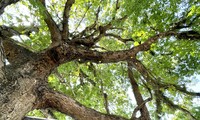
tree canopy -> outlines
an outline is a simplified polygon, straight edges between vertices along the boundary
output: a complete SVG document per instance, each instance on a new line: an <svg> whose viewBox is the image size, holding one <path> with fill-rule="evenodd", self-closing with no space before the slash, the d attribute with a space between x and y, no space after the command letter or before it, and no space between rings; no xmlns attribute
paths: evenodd
<svg viewBox="0 0 200 120"><path fill-rule="evenodd" d="M49 117L60 120L71 119L88 119L95 120L100 118L94 116L109 116L104 118L111 120L118 119L145 120L154 119L158 120L168 118L177 120L200 119L200 107L197 101L200 94L200 90L196 91L192 87L199 83L200 75L200 2L197 0L75 0L0 0L0 35L3 48L0 51L4 53L6 60L4 67L14 66L15 69L27 64L31 61L35 61L34 67L43 62L47 64L43 66L35 68L38 76L43 76L39 83L50 87L44 89L36 89L41 93L37 100L39 103L33 106L31 111L27 111L26 116L35 116L45 118Z"/></svg>

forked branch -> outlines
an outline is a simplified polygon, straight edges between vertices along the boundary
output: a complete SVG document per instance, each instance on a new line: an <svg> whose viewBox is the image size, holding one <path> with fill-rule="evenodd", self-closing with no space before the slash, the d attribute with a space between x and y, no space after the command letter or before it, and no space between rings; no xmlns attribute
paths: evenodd
<svg viewBox="0 0 200 120"><path fill-rule="evenodd" d="M42 9L41 7L42 10L40 10L44 13L42 13L44 17L44 21L45 21L49 29L51 35L51 39L52 43L51 42L51 47L59 45L61 42L61 36L60 31L56 23L51 16L46 8L45 0L39 0L42 5Z"/></svg>

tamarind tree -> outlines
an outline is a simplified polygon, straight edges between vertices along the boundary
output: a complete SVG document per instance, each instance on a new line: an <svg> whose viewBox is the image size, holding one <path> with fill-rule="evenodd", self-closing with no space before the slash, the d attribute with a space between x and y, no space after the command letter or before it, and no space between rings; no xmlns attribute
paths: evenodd
<svg viewBox="0 0 200 120"><path fill-rule="evenodd" d="M147 120L154 119L158 120L167 118L181 120L196 119L200 119L198 99L200 95L198 87L195 89L195 84L199 85L200 63L200 3L196 0L98 0L0 0L0 75L0 120L38 120L44 118L48 118L62 120L68 119L87 120Z"/></svg>

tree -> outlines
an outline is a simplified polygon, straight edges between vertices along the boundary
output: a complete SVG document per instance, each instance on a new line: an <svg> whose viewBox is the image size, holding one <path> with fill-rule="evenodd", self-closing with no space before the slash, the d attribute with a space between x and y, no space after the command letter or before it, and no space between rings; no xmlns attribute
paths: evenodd
<svg viewBox="0 0 200 120"><path fill-rule="evenodd" d="M187 88L195 80L190 77L199 75L200 67L200 41L200 3L196 0L190 0L186 1L178 0L169 0L161 1L149 0L145 1L133 0L49 0L0 0L0 7L1 23L0 30L1 50L0 74L0 120L11 120L30 119L32 118L23 116L33 115L45 117L45 113L56 119L65 119L66 115L79 120L123 120L127 119L136 120L141 120L160 119L166 115L175 114L174 118L179 119L198 119L200 115L198 114L199 107L193 101L200 93L194 91ZM130 89L135 97L135 103L131 97Z"/></svg>

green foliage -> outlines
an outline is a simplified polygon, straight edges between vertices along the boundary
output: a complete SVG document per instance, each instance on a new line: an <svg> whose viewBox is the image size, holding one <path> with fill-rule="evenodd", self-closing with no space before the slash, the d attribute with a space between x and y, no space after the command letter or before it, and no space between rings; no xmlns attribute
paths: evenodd
<svg viewBox="0 0 200 120"><path fill-rule="evenodd" d="M110 22L117 28L123 28L123 30L113 30L111 31L124 38L132 38L135 40L125 43L117 40L111 37L104 37L96 44L101 48L97 49L102 52L109 51L126 50L144 43L148 38L158 33L171 29L172 25L180 21L181 18L187 18L186 23L190 23L194 17L200 15L200 3L196 0L119 0L120 8L116 12L116 0L76 0L75 4L71 7L69 26L70 32L74 34L81 31L87 26L93 24L96 19L97 8L100 6L101 13L100 11L97 25L104 25ZM108 96L109 108L111 113L130 118L133 111L136 105L132 100L129 92L127 92L131 87L127 74L127 65L125 62L101 64L97 64L89 62L83 64L79 59L59 66L56 71L49 76L49 84L52 88L65 94L77 100L82 104L95 109L106 114L103 95L105 92ZM140 52L137 57L152 73L157 79L161 83L184 85L189 83L193 83L191 76L200 74L200 44L199 40L195 41L184 39L178 40L174 37L170 37L168 38L161 39L156 43L152 44L149 51ZM5 12L0 21L0 24L14 26L12 25L18 26L18 30L20 30L20 26L39 26L39 32L35 33L31 33L30 37L26 39L18 40L23 44L34 51L39 51L45 49L51 43L49 30L45 22L43 21L45 17L44 12L44 7L35 0L23 0L16 5L16 15L12 12ZM200 119L199 106L193 106L192 102L193 98L178 91L172 86L169 89L163 88L160 90L172 101L185 108L187 108L194 113L197 118ZM61 22L62 14L66 0L47 0L48 4L46 5L47 9L58 25ZM162 116L176 113L175 114L174 120L184 120L188 119L183 112L172 110L166 104L162 104ZM149 94L143 84L141 75L135 69L134 76L139 84L139 87L144 98L149 97ZM200 21L198 17L189 29L194 30L200 33ZM65 120L66 115L53 111L58 120ZM34 110L27 115L44 117L40 111ZM127 16L129 17L125 20L118 22L111 20L114 16L118 19ZM155 101L151 101L148 105L151 111L155 110ZM23 13L22 8L26 8L27 12ZM182 29L177 32L186 31L185 29ZM155 113L151 112L151 116L155 116ZM14 9L12 5L10 9ZM154 90L153 86L149 86Z"/></svg>
<svg viewBox="0 0 200 120"><path fill-rule="evenodd" d="M30 112L26 115L29 116L42 117L44 117L44 116L40 110L34 110Z"/></svg>

